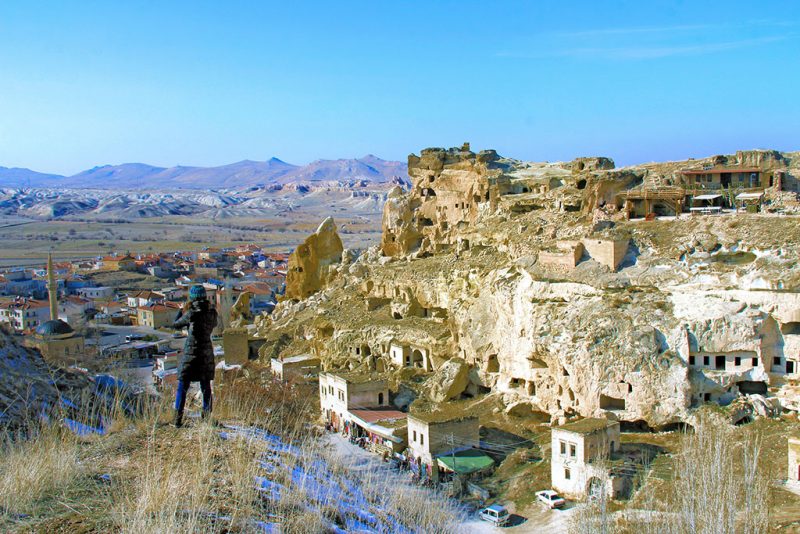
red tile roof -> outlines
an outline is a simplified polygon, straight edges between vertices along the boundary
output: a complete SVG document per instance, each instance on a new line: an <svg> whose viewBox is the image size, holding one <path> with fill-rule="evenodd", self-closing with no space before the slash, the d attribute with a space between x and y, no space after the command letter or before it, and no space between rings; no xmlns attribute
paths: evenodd
<svg viewBox="0 0 800 534"><path fill-rule="evenodd" d="M382 421L405 419L408 415L405 413L397 410L378 408L373 409L368 409L350 410L350 413L367 423L372 423Z"/></svg>

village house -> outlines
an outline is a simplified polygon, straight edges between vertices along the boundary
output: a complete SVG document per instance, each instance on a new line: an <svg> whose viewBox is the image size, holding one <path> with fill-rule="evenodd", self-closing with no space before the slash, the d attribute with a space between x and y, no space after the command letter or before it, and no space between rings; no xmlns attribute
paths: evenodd
<svg viewBox="0 0 800 534"><path fill-rule="evenodd" d="M49 303L45 301L18 297L13 300L0 304L0 322L4 322L10 324L13 330L17 332L22 332L32 330L43 324L51 319Z"/></svg>
<svg viewBox="0 0 800 534"><path fill-rule="evenodd" d="M198 252L196 256L198 260L210 260L214 261L221 260L224 256L223 252L220 248L212 247L208 247Z"/></svg>
<svg viewBox="0 0 800 534"><path fill-rule="evenodd" d="M292 381L301 380L305 377L310 376L316 376L320 369L320 359L310 354L302 354L288 357L271 359L271 372L283 381Z"/></svg>
<svg viewBox="0 0 800 534"><path fill-rule="evenodd" d="M162 300L174 301L182 299L185 297L185 292L183 288L177 287L167 287L158 290L154 292L156 296L160 296Z"/></svg>
<svg viewBox="0 0 800 534"><path fill-rule="evenodd" d="M336 430L342 430L343 426L352 424L351 409L377 408L389 406L389 393L387 381L382 379L374 379L368 374L345 373L339 374L323 372L319 376L321 413L325 421L330 424Z"/></svg>
<svg viewBox="0 0 800 534"><path fill-rule="evenodd" d="M438 481L441 473L467 475L491 468L494 464L493 460L479 450L480 445L479 420L474 416L449 417L436 414L408 414L408 455L412 470L425 477Z"/></svg>
<svg viewBox="0 0 800 534"><path fill-rule="evenodd" d="M78 296L69 296L58 301L58 318L69 324L77 324L86 319L89 313L96 309L94 301Z"/></svg>
<svg viewBox="0 0 800 534"><path fill-rule="evenodd" d="M608 478L608 467L601 465L600 460L610 460L613 452L620 450L620 426L619 422L598 418L586 418L554 428L551 433L551 485L554 490L566 496L574 498L582 498L596 490L602 480L607 480L611 487L607 488L612 498L615 493L617 481L613 478Z"/></svg>
<svg viewBox="0 0 800 534"><path fill-rule="evenodd" d="M144 306L137 307L137 324L141 326L145 326L156 329L164 327L171 327L175 320L179 306L171 306L163 304L152 304Z"/></svg>
<svg viewBox="0 0 800 534"><path fill-rule="evenodd" d="M84 298L93 300L98 299L106 299L113 298L115 294L115 289L112 287L101 286L97 287L81 287L76 290L76 294Z"/></svg>
<svg viewBox="0 0 800 534"><path fill-rule="evenodd" d="M139 291L127 297L127 304L129 308L136 308L146 306L157 303L163 302L165 296L154 291L146 290L142 291Z"/></svg>
<svg viewBox="0 0 800 534"><path fill-rule="evenodd" d="M716 166L704 169L694 170L686 170L681 172L686 184L687 189L692 191L717 190L729 188L740 189L763 189L772 186L773 176L771 172L762 170L757 167L731 166Z"/></svg>
<svg viewBox="0 0 800 534"><path fill-rule="evenodd" d="M159 278L170 278L173 274L172 270L160 264L156 264L145 267L145 271L150 275Z"/></svg>
<svg viewBox="0 0 800 534"><path fill-rule="evenodd" d="M389 349L390 358L393 364L398 367L413 367L422 369L426 371L432 371L433 367L431 361L429 349L419 345L402 342L394 339L390 344Z"/></svg>
<svg viewBox="0 0 800 534"><path fill-rule="evenodd" d="M263 313L261 312L271 313L276 304L273 288L263 282L255 282L241 287L240 291L250 293L250 311L254 316Z"/></svg>
<svg viewBox="0 0 800 534"><path fill-rule="evenodd" d="M640 218L646 218L652 216L675 216L683 212L685 199L685 189L670 186L657 188L645 187L630 189L619 194L618 199L622 201L623 209L627 219Z"/></svg>

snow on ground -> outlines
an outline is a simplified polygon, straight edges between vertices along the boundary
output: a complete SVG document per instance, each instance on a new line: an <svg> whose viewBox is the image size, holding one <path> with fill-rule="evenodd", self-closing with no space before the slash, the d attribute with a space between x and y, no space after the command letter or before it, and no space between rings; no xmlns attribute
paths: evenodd
<svg viewBox="0 0 800 534"><path fill-rule="evenodd" d="M566 533L568 518L574 511L575 507L569 507L563 510L550 510L537 503L534 503L512 518L512 526L499 528L479 519L475 516L466 518L462 525L465 533L475 534L490 533L524 533L557 534ZM404 486L410 491L427 492L431 491L412 484L407 474L397 472L393 470L376 455L350 443L347 439L338 434L332 434L328 437L331 450L335 452L348 470L359 471L373 471L389 478L395 484ZM510 506L509 511L515 513L514 508Z"/></svg>

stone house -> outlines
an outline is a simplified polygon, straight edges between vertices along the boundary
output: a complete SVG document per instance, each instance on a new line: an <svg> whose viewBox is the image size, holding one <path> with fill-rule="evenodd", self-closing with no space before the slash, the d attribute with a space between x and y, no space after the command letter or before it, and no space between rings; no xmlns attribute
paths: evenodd
<svg viewBox="0 0 800 534"><path fill-rule="evenodd" d="M346 424L352 424L352 418L349 412L353 409L376 408L389 406L389 393L387 381L382 379L374 379L371 375L354 373L334 373L324 372L319 374L320 402L321 414L324 420L332 425L334 429L339 430Z"/></svg>
<svg viewBox="0 0 800 534"><path fill-rule="evenodd" d="M595 238L586 237L581 241L590 258L606 266L612 271L616 271L622 262L627 252L629 243L629 239L617 239Z"/></svg>
<svg viewBox="0 0 800 534"><path fill-rule="evenodd" d="M420 368L426 371L432 371L433 367L431 362L430 351L428 348L419 345L406 343L398 340L394 340L390 344L389 350L390 358L393 364L398 367L413 367Z"/></svg>
<svg viewBox="0 0 800 534"><path fill-rule="evenodd" d="M608 468L600 465L599 460L611 460L611 454L620 449L620 422L597 418L586 418L554 428L551 434L551 485L554 490L566 496L574 498L583 498L595 490L597 484L608 476ZM615 492L615 478L609 480L609 494L613 496Z"/></svg>
<svg viewBox="0 0 800 534"><path fill-rule="evenodd" d="M283 381L298 380L310 375L316 375L320 369L320 359L310 354L302 354L283 358L273 358L271 361L271 372Z"/></svg>
<svg viewBox="0 0 800 534"><path fill-rule="evenodd" d="M558 241L556 244L556 250L552 251L541 251L538 256L538 263L544 267L550 268L556 271L569 271L575 268L580 261L584 251L583 243L574 241Z"/></svg>
<svg viewBox="0 0 800 534"><path fill-rule="evenodd" d="M439 480L441 473L454 473L466 475L489 468L494 465L493 460L480 451L479 419L475 416L448 417L437 414L408 414L408 455L413 469L419 471L421 476Z"/></svg>
<svg viewBox="0 0 800 534"><path fill-rule="evenodd" d="M141 326L147 326L156 329L164 327L168 327L172 325L177 315L178 308L161 304L151 304L146 306L141 306L137 308L137 324Z"/></svg>

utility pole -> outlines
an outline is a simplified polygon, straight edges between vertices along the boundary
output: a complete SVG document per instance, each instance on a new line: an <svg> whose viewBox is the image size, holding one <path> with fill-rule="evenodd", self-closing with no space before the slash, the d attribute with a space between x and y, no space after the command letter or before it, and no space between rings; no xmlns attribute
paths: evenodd
<svg viewBox="0 0 800 534"><path fill-rule="evenodd" d="M449 439L449 443L451 447L451 453L453 465L454 477L454 479L457 474L456 467L456 460L454 448L454 434L451 432Z"/></svg>

